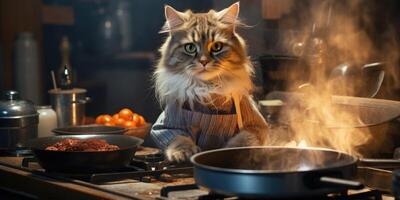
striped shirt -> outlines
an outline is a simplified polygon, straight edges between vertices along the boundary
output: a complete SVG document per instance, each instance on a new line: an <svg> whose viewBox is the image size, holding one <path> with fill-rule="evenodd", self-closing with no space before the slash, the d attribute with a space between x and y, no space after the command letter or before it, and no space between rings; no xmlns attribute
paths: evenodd
<svg viewBox="0 0 400 200"><path fill-rule="evenodd" d="M205 106L196 105L194 111L191 110L185 107L181 108L177 104L167 105L165 109L161 114L153 126L150 135L152 139L160 149L165 149L174 139L178 135L186 136L192 138L195 143L199 146L201 150L206 150L220 148L224 147L228 140L239 133L238 122L238 116L231 100L226 105L224 110L213 110ZM251 97L243 97L240 101L240 107L243 125L243 129L251 133L255 134L260 141L264 140L267 128L267 125L264 119L259 112Z"/></svg>

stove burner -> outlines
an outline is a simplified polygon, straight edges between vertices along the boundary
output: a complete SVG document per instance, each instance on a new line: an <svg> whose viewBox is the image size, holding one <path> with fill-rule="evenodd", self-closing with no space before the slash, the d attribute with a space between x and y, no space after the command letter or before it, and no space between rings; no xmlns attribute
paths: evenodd
<svg viewBox="0 0 400 200"><path fill-rule="evenodd" d="M134 159L143 161L148 162L161 162L165 160L165 157L163 153L155 153L155 154L139 155L135 155Z"/></svg>
<svg viewBox="0 0 400 200"><path fill-rule="evenodd" d="M157 154L142 155L136 156L132 159L131 164L135 166L137 166L146 170L161 170L166 168L168 164L165 160L164 154L160 153L155 153Z"/></svg>

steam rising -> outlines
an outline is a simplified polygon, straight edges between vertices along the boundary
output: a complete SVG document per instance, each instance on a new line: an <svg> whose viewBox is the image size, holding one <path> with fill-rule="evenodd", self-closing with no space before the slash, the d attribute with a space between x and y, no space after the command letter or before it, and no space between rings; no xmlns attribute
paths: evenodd
<svg viewBox="0 0 400 200"><path fill-rule="evenodd" d="M357 96L369 93L373 86L366 82L359 76L354 76L350 79L334 78L329 74L337 66L344 63L354 68L355 71L361 71L362 66L368 63L379 62L384 62L386 75L392 76L393 84L398 85L399 81L393 77L398 77L398 71L399 49L393 29L389 28L381 33L383 40L377 43L371 36L370 30L373 25L373 19L370 13L371 6L365 6L365 1L360 0L342 1L328 1L313 1L309 6L311 13L299 13L300 21L286 20L281 26L297 23L301 24L300 32L282 35L287 39L284 43L286 50L302 58L309 67L308 77L300 77L304 80L309 80L310 84L299 85L302 81L298 79L298 75L302 71L297 71L289 75L289 78L297 78L290 81L289 90L302 93L298 97L298 101L286 106L288 109L282 111L282 116L288 124L289 133L285 130L278 130L277 134L269 136L266 141L266 145L306 146L331 148L359 156L369 156L369 150L380 148L379 140L384 140L366 128L353 128L354 126L363 127L367 122L363 108L355 106L349 107L336 104L333 95ZM294 1L294 6L301 10L303 1Z"/></svg>

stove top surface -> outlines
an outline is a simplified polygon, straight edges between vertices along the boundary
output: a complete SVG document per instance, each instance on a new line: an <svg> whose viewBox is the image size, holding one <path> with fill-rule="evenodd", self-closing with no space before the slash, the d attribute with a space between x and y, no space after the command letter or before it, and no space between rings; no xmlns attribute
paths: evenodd
<svg viewBox="0 0 400 200"><path fill-rule="evenodd" d="M169 198L176 199L243 199L235 196L217 194L198 187L193 178L193 167L189 164L172 164L165 161L163 155L156 149L148 148L144 148L138 151L130 166L120 170L111 172L83 174L70 174L54 172L47 172L41 168L36 159L32 156L24 157L0 157L0 161L9 165L15 166L22 170L27 170L34 174L48 178L75 184L81 186L90 187L103 192L114 193L129 199L165 199ZM304 197L303 199L388 199L395 199L380 190L368 189L351 191L345 193L335 194L330 194L325 196L311 197ZM364 176L372 176L370 171L363 169ZM255 198L245 198L249 200ZM298 197L295 199L302 199ZM368 177L363 178L368 179Z"/></svg>

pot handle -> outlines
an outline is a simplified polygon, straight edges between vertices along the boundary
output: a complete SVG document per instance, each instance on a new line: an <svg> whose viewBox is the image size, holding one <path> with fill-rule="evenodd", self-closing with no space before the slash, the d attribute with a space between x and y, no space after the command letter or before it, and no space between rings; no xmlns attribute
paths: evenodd
<svg viewBox="0 0 400 200"><path fill-rule="evenodd" d="M73 105L73 103L78 104L85 104L90 102L93 100L89 97L85 97L84 99L79 99L71 102Z"/></svg>
<svg viewBox="0 0 400 200"><path fill-rule="evenodd" d="M322 183L338 186L342 186L347 188L350 189L363 189L364 187L365 186L361 183L357 181L355 181L344 179L331 177L325 176L319 178L319 182Z"/></svg>

